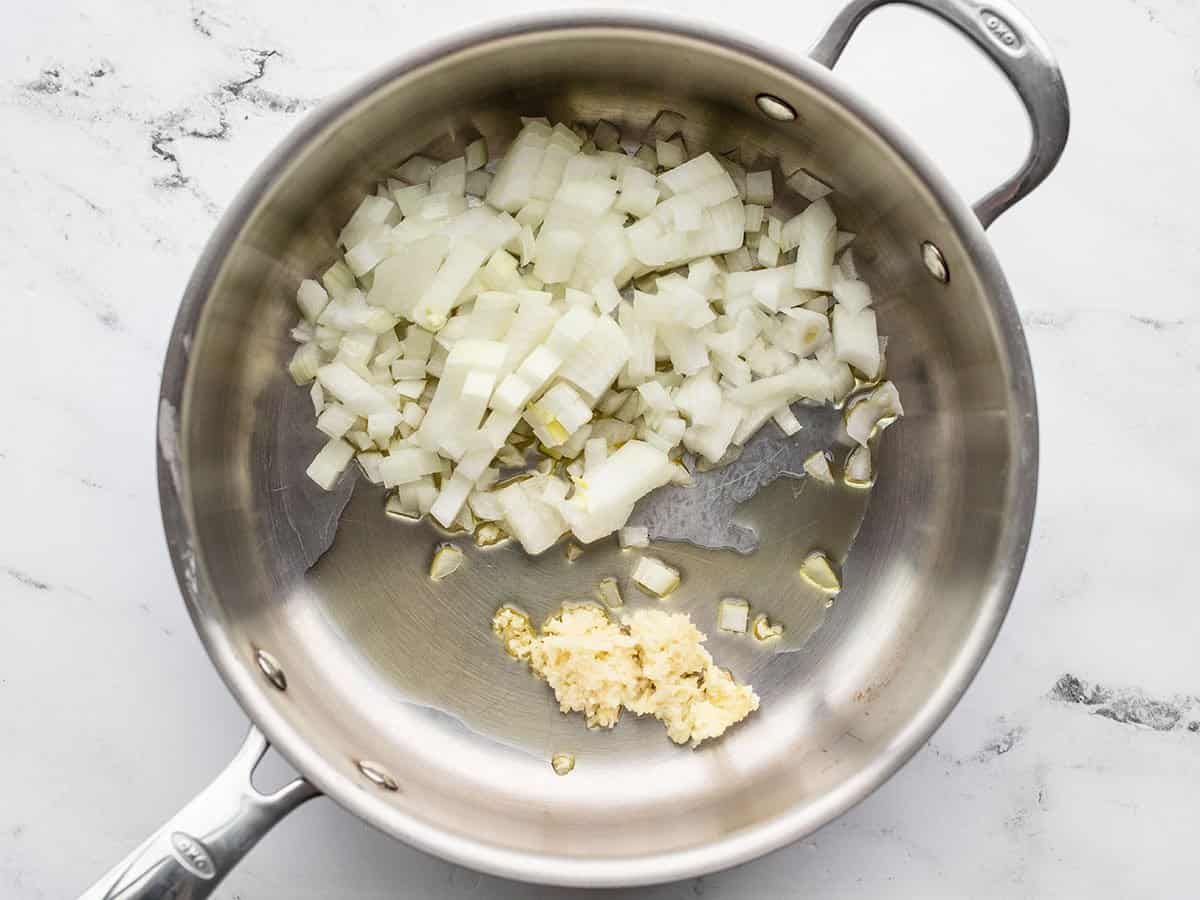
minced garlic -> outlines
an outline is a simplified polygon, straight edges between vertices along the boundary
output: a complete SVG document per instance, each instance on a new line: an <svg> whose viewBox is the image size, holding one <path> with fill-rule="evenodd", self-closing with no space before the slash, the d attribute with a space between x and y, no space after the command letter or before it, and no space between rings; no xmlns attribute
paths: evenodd
<svg viewBox="0 0 1200 900"><path fill-rule="evenodd" d="M545 622L536 634L527 616L510 607L502 607L493 618L493 629L511 655L528 663L534 673L545 680L554 691L562 712L583 712L590 727L613 727L625 708L639 715L653 715L664 723L673 742L697 744L717 736L758 708L759 699L750 686L738 684L731 674L717 666L702 644L706 639L685 614L648 610L637 611L617 624L598 605L567 606Z"/></svg>

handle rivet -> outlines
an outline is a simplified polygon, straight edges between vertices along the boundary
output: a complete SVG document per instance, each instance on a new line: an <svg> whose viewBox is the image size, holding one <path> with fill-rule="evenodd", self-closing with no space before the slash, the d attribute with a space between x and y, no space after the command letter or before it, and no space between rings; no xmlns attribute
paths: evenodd
<svg viewBox="0 0 1200 900"><path fill-rule="evenodd" d="M759 110L769 118L778 121L793 121L798 117L794 108L785 101L771 94L759 93L755 99Z"/></svg>
<svg viewBox="0 0 1200 900"><path fill-rule="evenodd" d="M278 662L271 654L261 649L256 649L255 654L256 663L268 680L280 691L287 691L287 681L286 676Z"/></svg>
<svg viewBox="0 0 1200 900"><path fill-rule="evenodd" d="M377 786L389 791L397 791L400 787L393 777L377 764L369 761L358 761L356 765L362 775Z"/></svg>
<svg viewBox="0 0 1200 900"><path fill-rule="evenodd" d="M950 282L950 272L942 251L930 241L924 241L921 245L921 251L922 259L927 270L935 279L944 284Z"/></svg>

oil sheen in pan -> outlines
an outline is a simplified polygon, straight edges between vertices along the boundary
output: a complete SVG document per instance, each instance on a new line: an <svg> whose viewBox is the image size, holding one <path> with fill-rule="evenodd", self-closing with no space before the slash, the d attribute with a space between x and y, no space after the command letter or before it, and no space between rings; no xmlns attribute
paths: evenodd
<svg viewBox="0 0 1200 900"><path fill-rule="evenodd" d="M359 480L339 522L336 540L305 576L306 588L316 595L335 629L347 638L337 652L356 655L361 674L391 696L449 716L474 732L532 753L549 754L563 749L605 755L630 751L655 754L672 750L657 721L626 716L614 731L589 732L579 715L563 716L546 686L504 653L489 629L495 608L511 602L539 623L567 601L595 600L595 587L606 577L616 578L627 610L656 607L686 613L709 638L707 646L719 664L749 683L781 652L798 651L826 618L828 596L806 582L797 571L807 552L821 549L839 566L848 554L866 511L871 491L797 477L808 454L832 447L837 472L849 446L841 435L839 410L798 406L794 409L804 428L790 439L768 422L733 464L696 475L692 487L667 487L643 500L630 522L648 526L653 540L649 548L621 550L614 536L587 546L577 560L567 560L565 541L538 557L528 557L514 540L480 550L467 534L450 535L428 524L391 518L383 513L384 491ZM723 634L716 625L720 598L741 597L751 604L751 618L762 613L786 628L782 637L761 642L749 634ZM639 555L654 556L682 571L681 586L664 601L646 595L629 578ZM428 568L435 547L449 539L467 554L462 567L440 583L429 580Z"/></svg>

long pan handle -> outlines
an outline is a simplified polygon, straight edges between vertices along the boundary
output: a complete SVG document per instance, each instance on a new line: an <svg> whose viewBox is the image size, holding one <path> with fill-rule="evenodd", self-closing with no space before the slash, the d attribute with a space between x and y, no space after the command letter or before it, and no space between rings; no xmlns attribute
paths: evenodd
<svg viewBox="0 0 1200 900"><path fill-rule="evenodd" d="M320 793L301 777L268 796L257 791L251 783L252 773L270 745L263 734L253 727L232 762L192 801L81 896L82 900L200 900L209 896L224 877L277 822L301 804Z"/></svg>
<svg viewBox="0 0 1200 900"><path fill-rule="evenodd" d="M810 51L810 58L832 70L858 25L875 9L898 2L933 13L965 35L993 61L1011 83L1025 107L1032 127L1031 147L1020 169L974 205L974 210L984 228L1040 184L1055 167L1066 145L1070 118L1068 98L1061 71L1047 43L1022 14L1006 0L850 0Z"/></svg>

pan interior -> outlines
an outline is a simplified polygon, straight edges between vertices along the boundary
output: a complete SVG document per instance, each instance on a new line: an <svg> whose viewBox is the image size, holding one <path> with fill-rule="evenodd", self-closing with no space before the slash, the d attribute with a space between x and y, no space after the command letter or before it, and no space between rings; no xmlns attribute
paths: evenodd
<svg viewBox="0 0 1200 900"><path fill-rule="evenodd" d="M790 821L790 835L819 825L915 748L914 727L978 661L1007 602L1005 568L1018 564L1028 521L1014 499L1032 476L1031 393L1025 359L1011 359L1004 311L977 268L982 248L965 242L922 179L876 132L814 84L736 49L654 29L593 26L505 36L392 71L301 128L290 154L269 164L228 254L214 261L190 345L181 422L184 493L203 585L192 601L218 663L248 710L288 735L280 747L334 797L396 835L488 869L513 850L544 861L524 876L569 881L560 861L613 863L703 848ZM382 492L347 476L338 492L325 495L303 476L319 444L307 395L286 376L296 284L333 261L336 234L363 194L388 170L417 150L448 159L481 133L497 154L529 114L566 122L608 120L636 139L664 108L683 114L687 146L732 151L783 176L802 166L832 183L840 227L857 232L855 255L877 295L881 333L889 335L888 374L899 386L909 415L883 436L873 494L788 478L810 451L835 445L836 414L803 410L804 432L785 443L770 423L740 463L707 476L691 493L638 511L665 540L646 551L680 568L684 586L664 604L639 594L627 580L636 554L605 540L569 563L559 547L531 560L512 544L468 554L466 565L439 585L426 577L432 550L444 533L384 516ZM626 717L613 732L588 732L579 716L561 716L547 688L502 653L488 629L496 606L515 601L539 619L565 600L587 599L603 576L616 576L630 605L691 612L716 659L759 690L763 708L724 737L695 751L671 745L657 722ZM775 647L716 630L716 604L723 596L740 596L788 629ZM844 555L844 593L830 609L805 591L795 569L811 548ZM253 665L255 648L269 650L287 674L287 692L274 691ZM919 251L925 239L940 246L953 276L947 286L928 277ZM799 114L794 122L773 122L754 103L763 91L786 100ZM380 791L355 770L365 758L392 774L401 790ZM574 753L578 763L568 778L554 775L548 759L559 751Z"/></svg>

